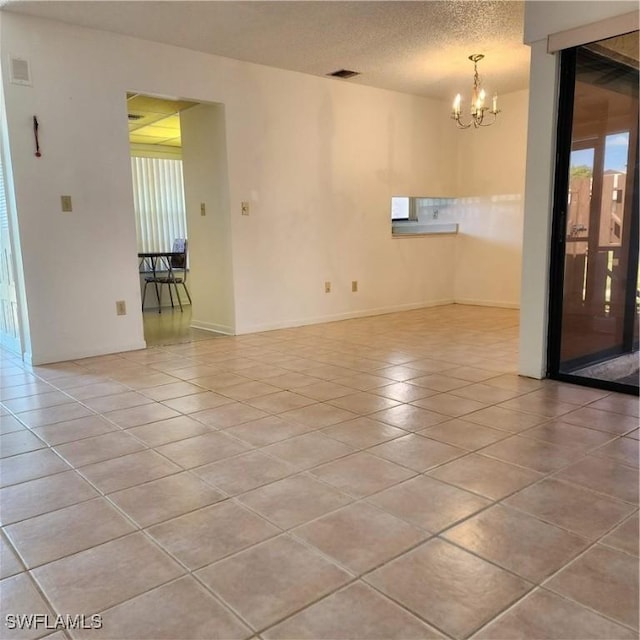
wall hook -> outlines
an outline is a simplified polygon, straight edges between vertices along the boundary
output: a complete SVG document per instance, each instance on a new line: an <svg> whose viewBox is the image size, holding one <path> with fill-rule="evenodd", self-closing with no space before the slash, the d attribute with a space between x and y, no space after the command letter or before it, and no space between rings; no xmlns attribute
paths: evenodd
<svg viewBox="0 0 640 640"><path fill-rule="evenodd" d="M39 144L38 133L39 124L36 116L34 114L33 119L33 125L35 142L36 150L35 156L37 157L41 157L42 153L41 155Z"/></svg>

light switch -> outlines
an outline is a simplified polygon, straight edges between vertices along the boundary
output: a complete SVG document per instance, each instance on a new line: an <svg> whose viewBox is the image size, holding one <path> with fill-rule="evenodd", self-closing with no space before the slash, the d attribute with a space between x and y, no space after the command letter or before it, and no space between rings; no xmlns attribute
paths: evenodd
<svg viewBox="0 0 640 640"><path fill-rule="evenodd" d="M206 204L203 202L201 202L200 207L200 214L201 216L205 216L206 214Z"/></svg>
<svg viewBox="0 0 640 640"><path fill-rule="evenodd" d="M62 195L61 198L61 208L62 212L72 212L72 200L70 195Z"/></svg>
<svg viewBox="0 0 640 640"><path fill-rule="evenodd" d="M250 206L248 201L242 201L241 204L241 214L247 216L249 215L250 211Z"/></svg>

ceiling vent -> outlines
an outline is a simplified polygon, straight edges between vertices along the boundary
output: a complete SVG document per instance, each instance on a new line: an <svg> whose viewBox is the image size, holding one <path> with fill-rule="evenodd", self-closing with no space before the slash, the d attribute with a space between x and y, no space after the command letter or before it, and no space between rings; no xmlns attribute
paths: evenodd
<svg viewBox="0 0 640 640"><path fill-rule="evenodd" d="M345 69L341 69L336 71L329 73L327 75L344 79L348 79L360 75L360 73L352 70Z"/></svg>
<svg viewBox="0 0 640 640"><path fill-rule="evenodd" d="M12 56L10 58L10 83L29 86L32 85L29 62L25 59Z"/></svg>

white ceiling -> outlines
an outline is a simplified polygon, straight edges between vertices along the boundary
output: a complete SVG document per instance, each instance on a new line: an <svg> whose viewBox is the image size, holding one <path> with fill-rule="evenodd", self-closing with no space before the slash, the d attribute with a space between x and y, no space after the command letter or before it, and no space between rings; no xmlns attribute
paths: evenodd
<svg viewBox="0 0 640 640"><path fill-rule="evenodd" d="M111 0L0 0L1 9L129 35L232 58L320 76L342 68L359 71L362 75L349 80L331 80L338 82L349 82L448 100L458 93L469 93L474 65L467 59L470 54L482 53L486 56L478 68L488 93L503 93L526 88L528 83L529 48L522 43L524 2L508 0L388 1L300 1L275 0L271 1Z"/></svg>

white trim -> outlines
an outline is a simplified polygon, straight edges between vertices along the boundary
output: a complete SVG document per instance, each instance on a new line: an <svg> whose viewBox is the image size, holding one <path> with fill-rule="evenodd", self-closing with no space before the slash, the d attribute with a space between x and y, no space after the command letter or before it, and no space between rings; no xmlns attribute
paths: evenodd
<svg viewBox="0 0 640 640"><path fill-rule="evenodd" d="M565 49L616 36L638 30L640 22L640 14L637 10L596 22L549 35L547 39L547 53L553 53Z"/></svg>
<svg viewBox="0 0 640 640"><path fill-rule="evenodd" d="M520 309L520 305L519 302L492 301L460 298L456 298L454 302L456 304L475 306L479 306L499 308L516 309Z"/></svg>
<svg viewBox="0 0 640 640"><path fill-rule="evenodd" d="M454 304L454 299L444 299L429 302L411 303L389 307L362 310L317 317L257 325L240 326L236 328L236 335L256 333L265 331L298 327L365 317L368 317L404 311Z"/></svg>
<svg viewBox="0 0 640 640"><path fill-rule="evenodd" d="M381 315L398 312L455 304L513 309L520 309L520 304L511 302L464 299L444 299L423 303L412 303L387 307L342 313L319 317L271 323L241 326L234 331L233 327L191 320L191 328L214 332L229 335L242 335L274 330L285 329L331 322Z"/></svg>
<svg viewBox="0 0 640 640"><path fill-rule="evenodd" d="M538 379L546 377L547 361L547 339L552 208L554 191L558 89L559 55L547 55L545 40L539 40L531 44L530 93L526 155L526 167L520 302L521 307L519 331L519 374Z"/></svg>
<svg viewBox="0 0 640 640"><path fill-rule="evenodd" d="M190 327L196 329L229 335L233 336L235 333L234 328L229 326L223 325L219 325L214 323L202 322L196 320L192 320Z"/></svg>
<svg viewBox="0 0 640 640"><path fill-rule="evenodd" d="M25 361L34 366L64 362L97 356L116 354L130 351L143 350L147 347L145 340L123 346L121 345L102 346L88 350L70 350L62 352L53 352L42 354L25 354Z"/></svg>

